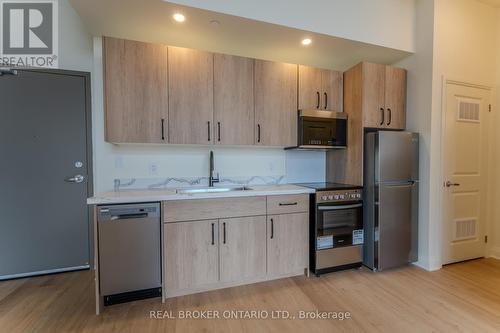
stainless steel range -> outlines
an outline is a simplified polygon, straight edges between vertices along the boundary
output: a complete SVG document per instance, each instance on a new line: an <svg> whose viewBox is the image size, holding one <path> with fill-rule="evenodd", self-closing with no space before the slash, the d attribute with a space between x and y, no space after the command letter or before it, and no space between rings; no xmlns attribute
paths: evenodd
<svg viewBox="0 0 500 333"><path fill-rule="evenodd" d="M317 193L311 194L310 225L310 270L318 276L324 273L345 269L360 267L362 263L363 231L363 199L362 187L353 185L330 183L308 183L299 185L315 189Z"/></svg>

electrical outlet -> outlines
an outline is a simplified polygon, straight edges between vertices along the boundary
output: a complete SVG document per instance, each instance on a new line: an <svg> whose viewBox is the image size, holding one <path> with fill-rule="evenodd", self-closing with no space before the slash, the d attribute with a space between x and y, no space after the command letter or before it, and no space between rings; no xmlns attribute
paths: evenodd
<svg viewBox="0 0 500 333"><path fill-rule="evenodd" d="M157 176L159 171L159 167L157 163L155 162L153 162L148 165L149 173L152 176Z"/></svg>
<svg viewBox="0 0 500 333"><path fill-rule="evenodd" d="M123 158L122 156L116 156L114 162L116 170L117 169L123 169L124 165Z"/></svg>

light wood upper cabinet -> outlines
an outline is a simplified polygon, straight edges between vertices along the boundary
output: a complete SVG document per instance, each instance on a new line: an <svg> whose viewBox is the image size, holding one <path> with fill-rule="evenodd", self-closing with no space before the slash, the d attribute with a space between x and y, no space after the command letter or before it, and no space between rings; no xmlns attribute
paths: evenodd
<svg viewBox="0 0 500 333"><path fill-rule="evenodd" d="M363 185L363 150L364 128L403 130L406 126L406 73L404 69L378 64L364 62L352 67L344 73L344 111L348 117L348 149L327 152L327 164L326 169L327 181L359 185Z"/></svg>
<svg viewBox="0 0 500 333"><path fill-rule="evenodd" d="M283 276L302 271L308 267L308 251L309 241L308 237L309 223L309 213L296 213L294 214L270 215L267 219L267 273L272 276Z"/></svg>
<svg viewBox="0 0 500 333"><path fill-rule="evenodd" d="M169 142L175 144L212 144L214 139L213 123L213 54L208 52L176 47L168 47L169 56L168 65L169 93Z"/></svg>
<svg viewBox="0 0 500 333"><path fill-rule="evenodd" d="M404 69L388 66L385 67L385 95L386 121L387 127L394 129L404 129L406 124L406 72Z"/></svg>
<svg viewBox="0 0 500 333"><path fill-rule="evenodd" d="M320 109L322 105L322 69L307 66L299 65L298 68L298 110L313 109Z"/></svg>
<svg viewBox="0 0 500 333"><path fill-rule="evenodd" d="M213 141L217 144L240 145L254 145L254 139L254 59L220 54L214 54L214 130L215 136Z"/></svg>
<svg viewBox="0 0 500 333"><path fill-rule="evenodd" d="M362 110L357 111L363 113L363 117L364 127L378 128L385 125L385 65L369 63L363 63L360 65L362 68L362 79L360 82L362 85Z"/></svg>
<svg viewBox="0 0 500 333"><path fill-rule="evenodd" d="M220 278L221 282L230 282L246 280L266 276L266 216L257 216L255 217L246 217L226 219L219 220L220 260Z"/></svg>
<svg viewBox="0 0 500 333"><path fill-rule="evenodd" d="M403 69L378 64L368 63L362 63L357 66L362 66L362 101L363 123L364 127L377 128L404 129L406 120L406 71Z"/></svg>
<svg viewBox="0 0 500 333"><path fill-rule="evenodd" d="M206 285L212 284L217 282L219 278L218 251L218 220L207 220L205 221L197 221L177 223L169 223L164 225L164 237L165 283L167 295L171 292L186 289L194 289Z"/></svg>
<svg viewBox="0 0 500 333"><path fill-rule="evenodd" d="M298 92L298 109L302 110L307 109L314 109L336 111L342 111L342 92L343 88L342 77L342 73L337 71L316 68L307 66L299 65L298 76L299 83Z"/></svg>
<svg viewBox="0 0 500 333"><path fill-rule="evenodd" d="M168 101L167 66L167 47L163 45L139 42L105 37L103 41L103 56L105 111L105 133L106 141L116 143L166 143L168 132Z"/></svg>
<svg viewBox="0 0 500 333"><path fill-rule="evenodd" d="M273 146L292 146L297 145L297 65L282 63L260 60L255 60L255 117L256 121L255 126L255 142L258 145Z"/></svg>
<svg viewBox="0 0 500 333"><path fill-rule="evenodd" d="M328 70L322 70L322 80L323 102L323 109L328 110L340 112L344 111L343 110L343 73L338 71Z"/></svg>

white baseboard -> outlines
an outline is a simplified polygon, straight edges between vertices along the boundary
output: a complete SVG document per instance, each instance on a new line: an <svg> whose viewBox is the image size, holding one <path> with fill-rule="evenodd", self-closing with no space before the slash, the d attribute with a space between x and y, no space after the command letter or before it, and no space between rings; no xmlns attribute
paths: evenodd
<svg viewBox="0 0 500 333"><path fill-rule="evenodd" d="M500 246L495 246L491 248L490 249L488 257L491 257L496 259L500 259Z"/></svg>
<svg viewBox="0 0 500 333"><path fill-rule="evenodd" d="M432 264L423 260L420 260L412 264L423 269L427 271L436 271L441 269L442 267L442 265L436 263Z"/></svg>

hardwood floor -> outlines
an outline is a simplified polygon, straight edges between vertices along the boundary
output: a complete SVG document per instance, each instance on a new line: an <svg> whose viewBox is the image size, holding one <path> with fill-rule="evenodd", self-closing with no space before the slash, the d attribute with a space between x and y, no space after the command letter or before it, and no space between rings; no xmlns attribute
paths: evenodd
<svg viewBox="0 0 500 333"><path fill-rule="evenodd" d="M85 271L0 282L0 332L239 332L295 332L299 331L322 332L500 332L500 261L493 259L480 259L448 266L437 272L427 272L415 267L410 267L378 273L373 273L365 269L340 272L316 278L296 277L170 299L163 305L158 298L107 307L101 317L94 314L93 284L91 271ZM184 310L219 310L221 317L225 310L285 310L296 317L301 310L337 311L350 312L352 319L339 320L327 319L268 319L264 320L248 319L150 319L150 311L172 311L173 316Z"/></svg>

